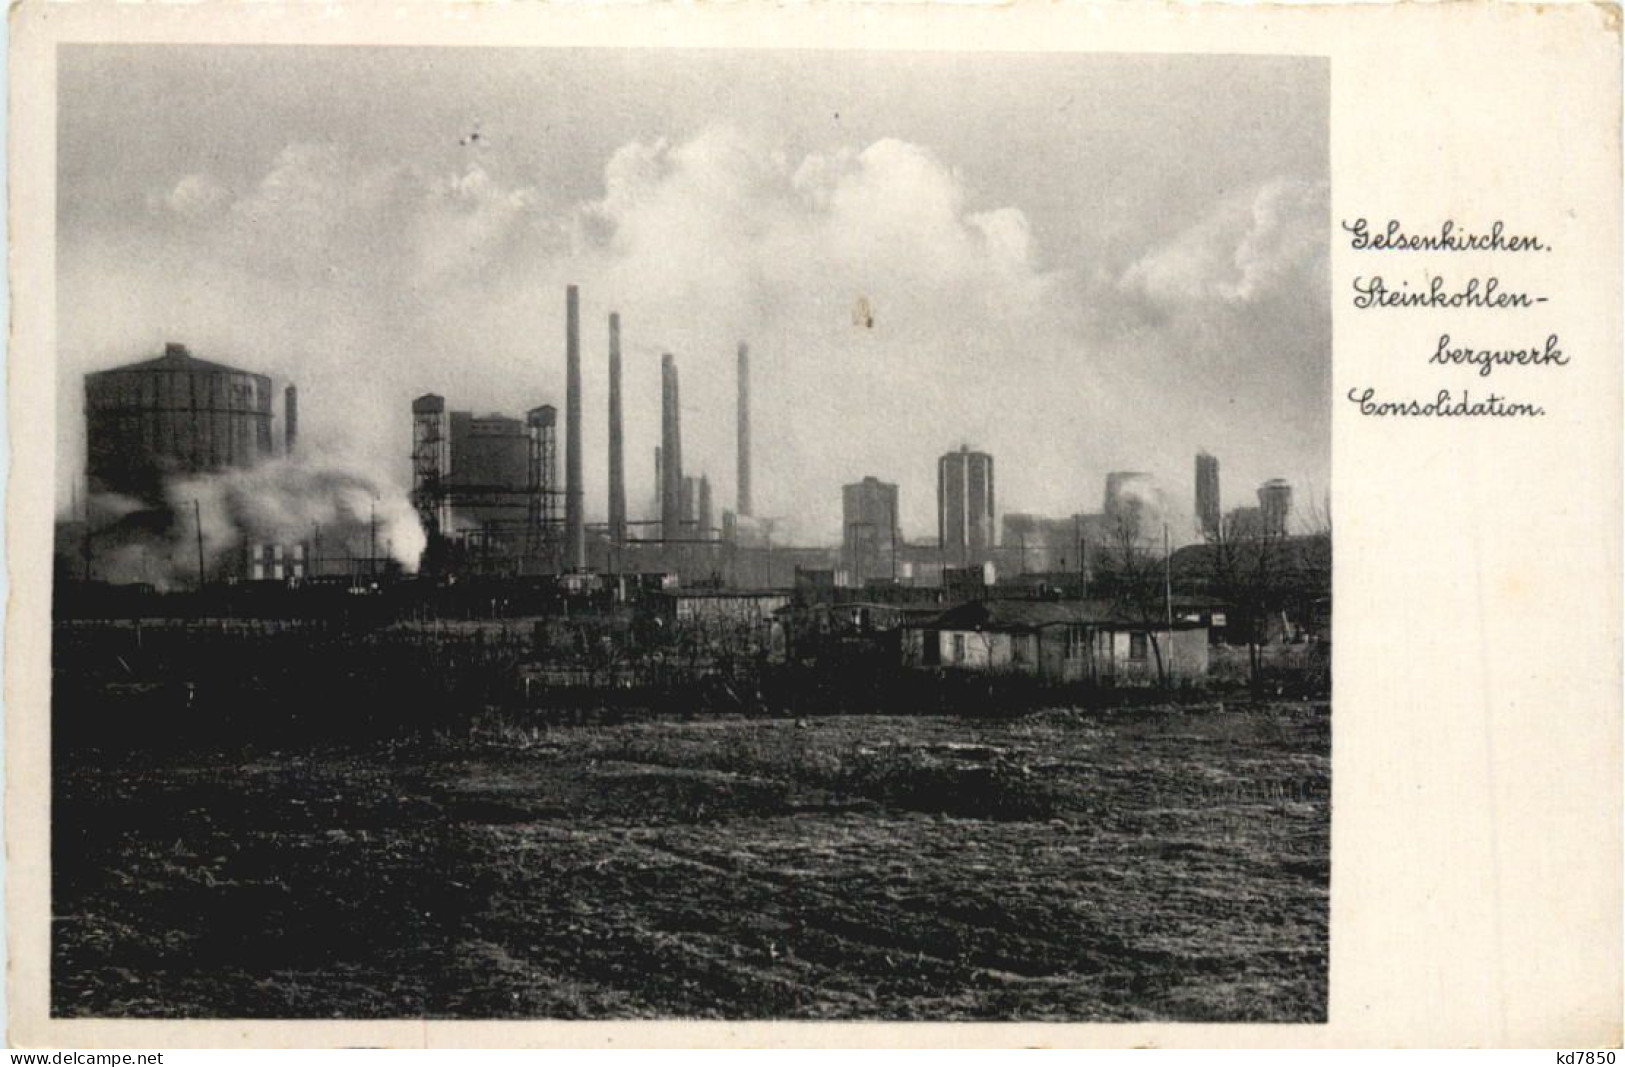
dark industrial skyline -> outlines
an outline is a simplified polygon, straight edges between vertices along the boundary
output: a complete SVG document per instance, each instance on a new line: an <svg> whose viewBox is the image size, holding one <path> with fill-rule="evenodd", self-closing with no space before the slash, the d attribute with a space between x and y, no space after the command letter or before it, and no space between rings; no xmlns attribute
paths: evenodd
<svg viewBox="0 0 1625 1067"><path fill-rule="evenodd" d="M544 404L521 417L447 409L445 398L429 393L411 403L412 479L410 502L431 545L439 534L493 565L499 557L529 571L549 567L578 573L624 565L621 549L642 545L715 543L765 548L772 535L746 512L715 510L710 473L684 470L678 362L670 353L662 358L662 446L655 451L660 492L646 515L629 515L624 497L619 313L609 313L607 359L601 367L610 384L606 491L610 521L588 525L582 505L597 481L581 461L587 421L580 402L583 381L599 369L580 355L579 289L565 287L567 381L564 473L556 471L556 409ZM1145 471L1113 471L1106 476L1100 510L1039 514L998 509L992 456L963 444L937 458L937 537L906 534L899 515L899 484L870 475L842 487L840 553L843 567L863 579L894 576L902 549L938 548L937 564L967 565L996 556L995 549L1019 549L1021 562L1084 558L1083 543L1114 544L1126 529L1151 543L1163 532L1174 546L1220 535L1293 534L1292 485L1273 477L1257 488L1257 506L1236 506L1221 516L1218 458L1198 451L1192 497L1196 528L1177 526L1176 496ZM298 392L292 384L284 392L284 441L279 453L271 449L274 428L268 377L197 358L173 341L161 356L86 376L84 385L90 437L88 453L103 464L86 472L91 492L132 494L160 504L167 494L167 480L234 468L247 470L273 458L296 462ZM740 342L736 397L736 465L749 485L751 412L747 342ZM643 556L631 562L705 567L704 558Z"/></svg>
<svg viewBox="0 0 1625 1067"><path fill-rule="evenodd" d="M967 57L660 54L634 65L615 53L436 53L433 97L413 51L239 49L205 62L189 48L67 48L62 55L59 221L59 333L60 508L82 463L83 422L73 382L178 338L209 357L299 383L300 441L407 491L410 447L398 413L423 393L445 394L470 411L514 411L538 400L568 407L563 286L580 285L583 521L609 520L607 314L621 313L622 454L645 455L660 442L660 355L670 351L682 366L683 471L709 476L717 511L748 509L792 541L838 543L840 519L821 491L872 475L904 485L902 527L916 537L937 525L928 479L937 455L967 439L998 458L1000 509L1058 515L1086 506L1110 471L1147 468L1165 487L1188 484L1190 456L1203 444L1224 458L1227 481L1250 486L1279 475L1315 497L1329 484L1329 352L1324 63L1258 58ZM335 87L320 110L303 109L283 90L292 75ZM626 501L648 501L656 488L647 462L623 464ZM744 79L776 90L715 99L691 87ZM744 371L754 412L746 434L730 415ZM587 91L615 69L615 101ZM1073 102L1052 114L1030 108L1033 98ZM178 77L197 91L152 96ZM754 460L748 475L738 460L742 435ZM458 143L478 119L479 145Z"/></svg>

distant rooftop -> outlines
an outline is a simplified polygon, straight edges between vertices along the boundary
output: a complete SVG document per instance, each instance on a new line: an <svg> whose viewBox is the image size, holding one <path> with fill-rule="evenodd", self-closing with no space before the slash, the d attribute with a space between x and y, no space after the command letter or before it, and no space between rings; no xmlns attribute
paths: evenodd
<svg viewBox="0 0 1625 1067"><path fill-rule="evenodd" d="M1040 601L1021 599L970 601L943 612L930 624L935 628L961 630L1028 631L1054 625L1093 625L1128 624L1132 621L1110 602L1097 600Z"/></svg>
<svg viewBox="0 0 1625 1067"><path fill-rule="evenodd" d="M95 373L156 372L166 371L205 372L236 374L253 374L257 373L194 357L183 343L170 342L165 345L164 352L161 356Z"/></svg>

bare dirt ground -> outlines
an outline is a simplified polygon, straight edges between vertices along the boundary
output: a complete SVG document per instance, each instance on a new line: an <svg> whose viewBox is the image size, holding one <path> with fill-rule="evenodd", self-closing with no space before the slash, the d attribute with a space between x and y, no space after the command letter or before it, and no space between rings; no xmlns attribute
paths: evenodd
<svg viewBox="0 0 1625 1067"><path fill-rule="evenodd" d="M609 727L502 728L436 743L210 757L82 757L55 772L53 1012L72 1016L618 1018L645 1017L1311 1021L1324 1019L1327 973L1329 708L1298 703L1225 710L1047 711L1005 721L901 717L664 721Z"/></svg>

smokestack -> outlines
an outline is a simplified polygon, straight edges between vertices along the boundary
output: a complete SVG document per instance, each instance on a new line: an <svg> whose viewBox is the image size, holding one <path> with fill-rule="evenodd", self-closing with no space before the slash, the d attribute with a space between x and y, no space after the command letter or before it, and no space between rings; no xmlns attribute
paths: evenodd
<svg viewBox="0 0 1625 1067"><path fill-rule="evenodd" d="M626 504L624 475L621 377L620 316L612 312L609 317L609 486L608 519L611 542L618 545L624 543L626 535Z"/></svg>
<svg viewBox="0 0 1625 1067"><path fill-rule="evenodd" d="M661 507L662 537L670 542L681 538L681 471L678 373L674 358L669 352L662 356L663 409L662 436Z"/></svg>
<svg viewBox="0 0 1625 1067"><path fill-rule="evenodd" d="M578 290L574 284L567 287L566 480L566 561L570 570L580 572L586 570L586 555L582 466L582 412Z"/></svg>
<svg viewBox="0 0 1625 1067"><path fill-rule="evenodd" d="M711 486L707 475L702 474L699 481L698 494L698 528L697 535L700 540L710 540L712 536L712 501Z"/></svg>
<svg viewBox="0 0 1625 1067"><path fill-rule="evenodd" d="M749 351L747 343L741 341L738 346L737 449L737 515L748 516L752 514L751 493L750 416Z"/></svg>
<svg viewBox="0 0 1625 1067"><path fill-rule="evenodd" d="M296 446L298 422L297 389L291 384L285 388L284 406L285 454L290 456L294 451Z"/></svg>

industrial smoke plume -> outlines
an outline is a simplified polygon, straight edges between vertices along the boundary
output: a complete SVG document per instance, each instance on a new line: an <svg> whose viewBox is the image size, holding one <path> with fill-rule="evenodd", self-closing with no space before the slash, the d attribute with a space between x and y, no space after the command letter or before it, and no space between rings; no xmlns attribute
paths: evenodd
<svg viewBox="0 0 1625 1067"><path fill-rule="evenodd" d="M401 563L407 570L414 570L427 541L414 510L402 491L355 471L285 456L248 468L176 480L167 488L170 507L184 514L193 499L199 501L206 555L216 559L248 542L289 543L310 540L319 526L324 544L359 556L370 551L371 527L376 522L376 551Z"/></svg>
<svg viewBox="0 0 1625 1067"><path fill-rule="evenodd" d="M1149 477L1125 479L1118 488L1116 507L1118 515L1138 539L1155 541L1161 538L1164 524L1171 520L1168 494ZM1184 530L1175 531L1183 537Z"/></svg>
<svg viewBox="0 0 1625 1067"><path fill-rule="evenodd" d="M395 560L407 571L415 571L427 540L414 510L401 489L358 471L296 455L273 458L254 467L173 478L165 486L166 507L153 509L127 497L101 493L90 502L94 533L94 567L97 577L115 581L146 581L163 588L195 586L197 573L195 508L201 524L206 569L212 572L246 546L264 544L294 545L320 539L322 557L366 556L376 548L377 556Z"/></svg>

